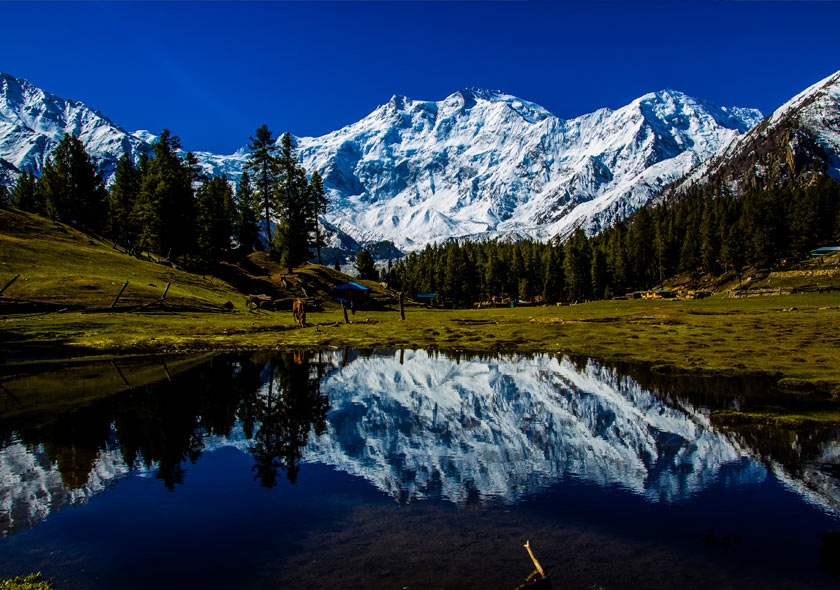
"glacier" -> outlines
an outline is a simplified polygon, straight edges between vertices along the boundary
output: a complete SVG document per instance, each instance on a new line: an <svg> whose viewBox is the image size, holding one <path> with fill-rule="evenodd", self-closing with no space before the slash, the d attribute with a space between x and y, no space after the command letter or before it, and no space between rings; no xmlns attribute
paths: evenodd
<svg viewBox="0 0 840 590"><path fill-rule="evenodd" d="M439 101L424 101L396 95L361 120L321 137L297 137L300 158L308 172L321 172L331 203L324 219L336 244L390 241L403 251L415 250L433 242L455 239L562 239L579 226L591 235L635 211L660 191L758 123L763 117L756 109L720 107L673 90L649 93L616 110L604 108L572 119L560 119L537 104L497 91L466 87ZM157 137L146 130L129 132L80 102L60 98L8 73L0 75L0 178L8 182L24 170L40 173L51 152L65 132L77 134L99 166L107 183L112 179L117 160L124 152L136 159ZM194 151L204 174L225 174L234 182L241 174L249 152L245 147L228 156Z"/></svg>

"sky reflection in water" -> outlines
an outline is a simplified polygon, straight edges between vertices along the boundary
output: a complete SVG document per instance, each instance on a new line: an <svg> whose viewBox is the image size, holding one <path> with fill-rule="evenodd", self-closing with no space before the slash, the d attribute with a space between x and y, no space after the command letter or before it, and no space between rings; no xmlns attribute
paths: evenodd
<svg viewBox="0 0 840 590"><path fill-rule="evenodd" d="M414 587L514 587L529 570L521 543L527 535L543 546L543 557L568 584L608 583L609 588L673 583L707 585L712 580L737 580L743 587L791 583L830 584L830 578L819 571L820 535L839 528L837 431L747 433L713 427L707 397L685 392L658 395L615 370L597 364L552 357L454 358L422 351L367 353L337 351L214 358L205 364L173 358L154 376L161 362L103 364L81 379L111 394L73 408L59 384L80 380L78 373L3 381L0 473L0 576L40 568L70 587L142 587L150 575L168 587L204 580L214 588L224 579L243 588L314 583L329 587L392 587L413 582ZM738 404L723 386L717 404ZM649 559L680 564L651 571ZM125 581L124 572L139 568L148 573ZM330 574L312 564L328 557ZM453 535L462 549L454 554L449 546ZM601 555L613 555L609 567L598 561ZM355 567L335 567L338 560L353 562ZM207 563L225 564L222 568L201 569Z"/></svg>

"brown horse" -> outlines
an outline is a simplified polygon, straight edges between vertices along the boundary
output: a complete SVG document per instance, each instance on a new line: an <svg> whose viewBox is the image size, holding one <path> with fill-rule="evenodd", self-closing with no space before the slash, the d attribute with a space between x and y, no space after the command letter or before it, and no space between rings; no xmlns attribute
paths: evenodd
<svg viewBox="0 0 840 590"><path fill-rule="evenodd" d="M302 328L306 326L306 315L304 303L301 299L297 299L293 302L292 311L298 326Z"/></svg>

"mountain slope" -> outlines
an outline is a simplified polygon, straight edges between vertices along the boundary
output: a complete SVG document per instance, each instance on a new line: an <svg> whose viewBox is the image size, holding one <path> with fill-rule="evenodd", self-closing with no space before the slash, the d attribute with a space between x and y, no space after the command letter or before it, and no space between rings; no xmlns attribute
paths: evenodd
<svg viewBox="0 0 840 590"><path fill-rule="evenodd" d="M559 119L540 106L503 93L472 88L460 91L439 102L415 101L398 95L362 120L325 136L299 139L302 160L308 170L320 170L333 203L326 219L358 241L391 240L404 249L413 249L432 241L457 237L528 236L541 239L565 235L581 224L591 234L637 209L667 184L677 179L759 121L762 114L752 109L725 109L671 90L648 94L615 111L604 109L570 120Z"/></svg>
<svg viewBox="0 0 840 590"><path fill-rule="evenodd" d="M0 72L0 160L15 167L17 171L32 171L39 176L50 154L66 132L76 135L83 143L107 179L113 174L117 161L122 154L127 153L135 159L146 146L142 140L130 134L98 112L77 101L63 99L36 87L29 82Z"/></svg>
<svg viewBox="0 0 840 590"><path fill-rule="evenodd" d="M754 109L724 108L669 90L648 94L617 110L603 109L569 120L560 119L538 105L500 92L471 88L458 91L440 102L418 101L397 95L360 121L323 136L299 138L300 155L307 170L321 172L332 201L325 220L337 230L336 244L354 240L361 243L389 240L404 249L416 249L429 242L455 238L530 237L541 239L564 236L580 225L592 234L630 213L762 119ZM62 99L4 73L0 77L0 165L7 179L23 169L39 172L64 132L78 134L108 181L122 152L136 158L156 137L145 131L130 133L81 103ZM204 172L238 178L248 155L246 148L229 155L195 152Z"/></svg>
<svg viewBox="0 0 840 590"><path fill-rule="evenodd" d="M682 180L663 193L663 199L678 195L694 187L725 187L734 194L740 194L750 188L789 184L801 184L810 182L814 175L827 174L840 181L840 70L808 88L777 109L773 114L746 134L738 137L707 162L700 165Z"/></svg>

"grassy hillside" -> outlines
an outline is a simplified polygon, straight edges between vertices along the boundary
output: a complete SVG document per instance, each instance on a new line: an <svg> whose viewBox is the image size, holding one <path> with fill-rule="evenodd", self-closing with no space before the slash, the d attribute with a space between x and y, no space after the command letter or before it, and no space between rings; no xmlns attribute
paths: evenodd
<svg viewBox="0 0 840 590"><path fill-rule="evenodd" d="M165 303L172 307L189 307L196 310L219 311L230 309L246 312L245 294L267 294L278 300L304 299L313 307L339 308L329 291L331 287L354 279L329 267L307 264L290 275L265 252L255 252L239 265L221 263L211 274L199 275L179 270L151 255L149 260L128 255L111 244L40 216L13 209L0 208L0 287L17 274L21 276L1 295L6 299L49 303L86 308L108 307L126 280L130 282L117 303L121 309L132 308L156 301L162 295L167 283L171 283ZM395 302L396 294L387 292L378 283L365 281L373 291L372 302L379 307Z"/></svg>
<svg viewBox="0 0 840 590"><path fill-rule="evenodd" d="M119 301L119 306L137 306L154 301L162 295L167 282L172 282L166 300L168 304L220 310L227 301L244 310L244 297L228 284L219 280L184 272L166 265L139 259L121 252L107 243L91 237L63 224L51 221L40 216L11 209L0 208L0 287L17 274L22 276L3 293L3 297L87 307L108 307L126 280L130 282Z"/></svg>
<svg viewBox="0 0 840 590"><path fill-rule="evenodd" d="M329 295L329 286L350 278L324 266L308 265L289 277L264 254L254 254L238 269L236 281L250 280L251 292L269 292L274 297L305 297L310 303L306 329L297 328L290 312L245 309L244 295L218 279L193 275L119 254L106 244L26 214L2 211L0 270L7 277L19 272L28 280L15 283L5 295L106 306L125 278L130 278L132 304L156 299L165 278L172 281L177 300L194 306L189 311L151 310L140 313L83 312L9 313L0 317L0 355L18 362L33 358L105 354L333 347L379 348L434 348L492 354L540 352L589 356L600 359L647 365L661 374L719 375L758 374L773 376L791 396L816 395L826 400L840 397L840 294L835 291L734 299L721 294L695 301L657 300L600 301L579 305L466 310L429 310L412 305L406 309L406 321L400 321L393 295L374 283L376 304L351 316L348 325ZM226 300L235 303L233 313L216 313ZM824 415L834 421L836 412Z"/></svg>

